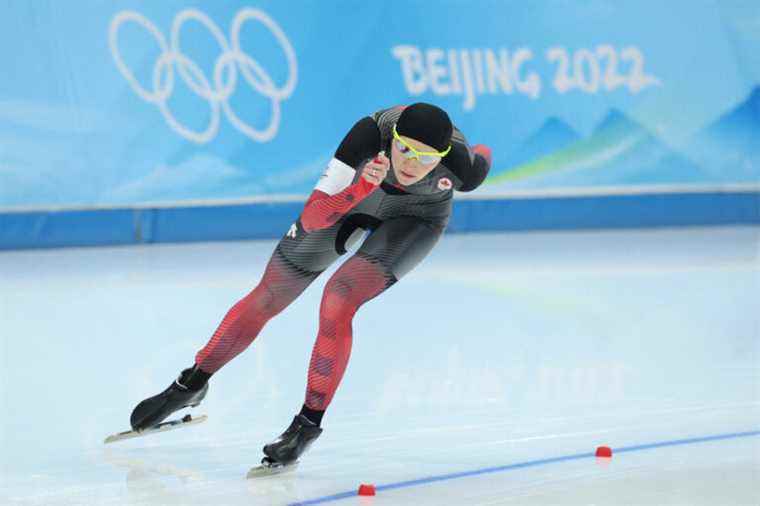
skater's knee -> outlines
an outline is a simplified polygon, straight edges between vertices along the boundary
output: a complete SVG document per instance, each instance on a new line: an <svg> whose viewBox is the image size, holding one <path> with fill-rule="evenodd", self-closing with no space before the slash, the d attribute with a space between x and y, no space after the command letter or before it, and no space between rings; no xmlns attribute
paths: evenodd
<svg viewBox="0 0 760 506"><path fill-rule="evenodd" d="M333 320L341 316L345 316L352 313L356 310L357 305L353 300L353 288L352 283L348 280L340 278L329 281L325 289L322 300L320 315Z"/></svg>
<svg viewBox="0 0 760 506"><path fill-rule="evenodd" d="M245 312L251 314L270 317L279 312L276 298L269 286L262 281L251 293L248 297L248 303Z"/></svg>

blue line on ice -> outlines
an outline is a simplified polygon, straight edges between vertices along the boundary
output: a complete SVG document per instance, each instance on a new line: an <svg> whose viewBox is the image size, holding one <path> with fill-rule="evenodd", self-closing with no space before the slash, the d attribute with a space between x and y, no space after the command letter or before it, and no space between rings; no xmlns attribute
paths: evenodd
<svg viewBox="0 0 760 506"><path fill-rule="evenodd" d="M500 472L561 462L595 457L595 452L588 452L536 460L528 461L506 465L428 477L376 486L376 492L394 489L411 487L436 482ZM617 448L613 448L613 454L639 451L670 446L675 446L754 436L760 435L760 430L751 431L665 441ZM289 506L303 506L326 503L356 496L357 490L352 490L331 495L289 504Z"/></svg>

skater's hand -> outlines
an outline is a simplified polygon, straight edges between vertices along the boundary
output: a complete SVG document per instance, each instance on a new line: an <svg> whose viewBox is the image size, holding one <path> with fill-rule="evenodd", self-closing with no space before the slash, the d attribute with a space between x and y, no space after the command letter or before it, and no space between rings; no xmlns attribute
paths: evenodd
<svg viewBox="0 0 760 506"><path fill-rule="evenodd" d="M384 151L382 151L373 159L366 163L362 173L362 177L369 182L375 185L379 185L385 178L389 169L390 161L386 156Z"/></svg>

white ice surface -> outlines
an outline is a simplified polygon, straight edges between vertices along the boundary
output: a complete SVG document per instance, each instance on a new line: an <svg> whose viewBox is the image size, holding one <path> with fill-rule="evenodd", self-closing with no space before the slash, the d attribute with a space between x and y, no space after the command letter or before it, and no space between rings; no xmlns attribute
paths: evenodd
<svg viewBox="0 0 760 506"><path fill-rule="evenodd" d="M594 451L597 445L618 447L760 430L760 228L737 227L550 233L448 235L416 271L359 311L355 320L353 353L344 381L324 421L324 433L292 475L245 481L247 469L259 462L261 446L283 431L302 402L308 361L316 331L320 295L329 272L267 326L252 346L213 377L208 398L195 412L210 415L206 424L106 446L103 437L128 428L129 412L138 401L165 388L207 340L228 308L256 284L275 243L270 241L9 252L0 255L0 505L279 505L314 499L356 489L361 482L382 485ZM609 461L584 458L382 490L373 498L353 497L324 503L342 505L663 504L760 505L760 435L619 453Z"/></svg>

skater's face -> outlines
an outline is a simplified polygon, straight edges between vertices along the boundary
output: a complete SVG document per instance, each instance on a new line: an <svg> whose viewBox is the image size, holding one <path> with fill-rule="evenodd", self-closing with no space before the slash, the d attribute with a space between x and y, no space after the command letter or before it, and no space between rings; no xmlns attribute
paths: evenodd
<svg viewBox="0 0 760 506"><path fill-rule="evenodd" d="M437 166L440 162L441 156L433 156L429 153L438 153L435 148L409 137L398 135L392 143L391 158L393 170L397 179L402 185L409 186L421 180ZM414 156L414 151L427 154L422 156Z"/></svg>

